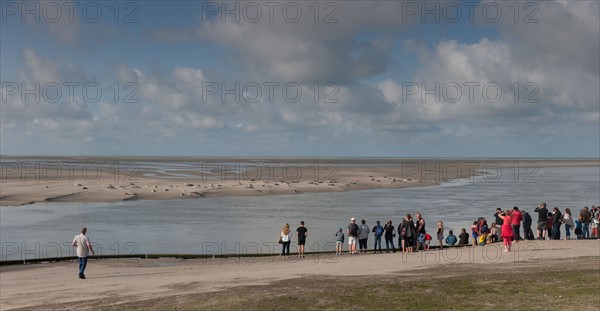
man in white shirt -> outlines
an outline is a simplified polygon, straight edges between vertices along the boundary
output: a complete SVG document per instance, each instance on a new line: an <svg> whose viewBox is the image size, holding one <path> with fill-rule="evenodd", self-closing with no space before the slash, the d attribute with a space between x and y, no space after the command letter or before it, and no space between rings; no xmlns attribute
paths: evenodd
<svg viewBox="0 0 600 311"><path fill-rule="evenodd" d="M80 231L81 233L75 237L72 243L72 247L76 247L78 259L79 269L79 279L85 279L84 272L87 264L87 260L88 252L90 252L95 255L94 251L88 237L86 236L87 228L83 227Z"/></svg>

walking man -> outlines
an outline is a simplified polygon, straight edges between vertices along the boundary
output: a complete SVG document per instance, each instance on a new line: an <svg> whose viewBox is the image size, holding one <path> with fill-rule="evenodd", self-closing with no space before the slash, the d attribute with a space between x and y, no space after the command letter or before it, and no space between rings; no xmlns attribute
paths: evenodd
<svg viewBox="0 0 600 311"><path fill-rule="evenodd" d="M76 247L78 259L79 271L79 279L85 279L85 269L87 265L88 256L88 252L91 252L93 256L95 254L89 239L86 235L87 230L86 226L80 229L80 234L75 237L72 243L72 247Z"/></svg>

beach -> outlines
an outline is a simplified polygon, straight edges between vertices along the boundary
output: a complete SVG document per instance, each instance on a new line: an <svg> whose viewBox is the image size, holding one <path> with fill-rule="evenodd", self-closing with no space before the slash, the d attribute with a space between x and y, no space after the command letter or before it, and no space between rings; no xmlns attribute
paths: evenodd
<svg viewBox="0 0 600 311"><path fill-rule="evenodd" d="M204 307L210 309L235 309L235 305L223 305L218 303L232 303L228 299L218 298L214 301L197 299L222 294L216 297L235 297L237 292L241 290L247 295L249 290L257 295L268 285L286 283L288 287L281 289L275 287L272 292L299 291L314 303L305 307L316 309L328 308L317 298L321 295L320 290L302 289L292 285L310 282L340 282L353 278L367 278L371 280L412 278L432 272L431 281L437 277L448 278L474 273L486 279L492 287L495 277L501 278L502 273L512 273L525 274L542 269L549 273L571 269L587 269L585 282L597 283L600 255L600 240L563 240L559 241L523 241L515 244L512 252L503 253L501 243L475 247L470 246L430 251L404 255L400 253L332 256L334 254L313 254L301 259L292 257L286 260L278 256L269 257L223 258L186 260L170 258L160 259L123 259L89 260L86 280L77 279L77 262L71 262L7 266L1 267L0 290L2 294L1 310L22 309L26 310L47 309L76 310L159 309L191 309ZM600 298L597 286L586 286L588 302L582 310L586 310ZM561 287L561 277L557 277L555 287ZM295 295L283 293L281 300ZM278 304L274 301L270 309L278 309ZM554 309L558 306L549 305L548 310ZM428 282L429 276L421 281ZM368 309L365 305L358 309Z"/></svg>
<svg viewBox="0 0 600 311"><path fill-rule="evenodd" d="M389 189L437 185L446 181L468 178L480 174L487 174L491 181L498 176L510 174L522 179L532 178L539 169L545 167L600 167L599 160L497 159L406 159L384 158L298 158L200 158L150 157L146 158L114 157L10 157L2 156L0 206L14 206L44 202L114 202L132 200L160 200L209 196L253 196L347 191L382 188Z"/></svg>

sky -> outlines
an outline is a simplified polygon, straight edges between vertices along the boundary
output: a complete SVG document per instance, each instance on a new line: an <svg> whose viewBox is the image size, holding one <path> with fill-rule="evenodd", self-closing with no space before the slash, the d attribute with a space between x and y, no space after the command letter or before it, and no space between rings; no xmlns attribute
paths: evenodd
<svg viewBox="0 0 600 311"><path fill-rule="evenodd" d="M554 157L600 158L600 1L148 1L0 1L0 96L0 155L257 156L374 157Z"/></svg>

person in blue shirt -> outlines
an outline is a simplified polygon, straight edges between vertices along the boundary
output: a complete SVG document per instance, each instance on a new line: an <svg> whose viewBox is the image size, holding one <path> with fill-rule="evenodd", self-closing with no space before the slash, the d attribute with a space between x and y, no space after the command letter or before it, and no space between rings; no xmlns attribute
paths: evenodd
<svg viewBox="0 0 600 311"><path fill-rule="evenodd" d="M446 244L450 246L454 246L457 242L457 237L454 235L452 229L451 231L450 229L449 234L446 238Z"/></svg>
<svg viewBox="0 0 600 311"><path fill-rule="evenodd" d="M375 254L379 249L379 253L382 253L381 248L381 238L384 233L384 229L380 224L380 220L376 221L376 225L373 227L372 232L373 232L375 237L374 252Z"/></svg>

